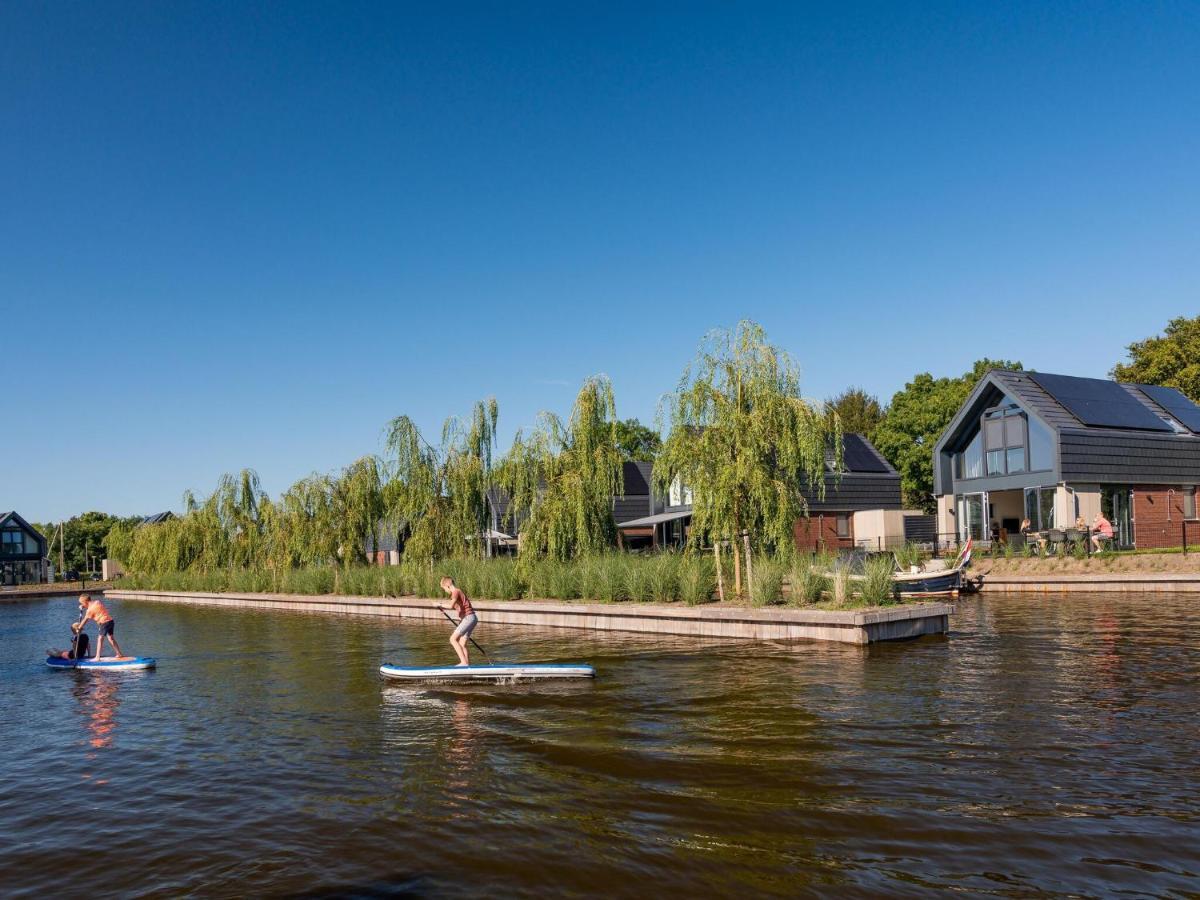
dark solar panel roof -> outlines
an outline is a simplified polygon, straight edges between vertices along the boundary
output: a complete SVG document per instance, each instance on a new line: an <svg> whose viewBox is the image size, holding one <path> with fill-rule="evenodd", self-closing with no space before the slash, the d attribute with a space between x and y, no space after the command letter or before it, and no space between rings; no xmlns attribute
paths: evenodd
<svg viewBox="0 0 1200 900"><path fill-rule="evenodd" d="M1120 429L1173 432L1173 428L1117 382L1098 379L1030 372L1028 376L1085 425Z"/></svg>
<svg viewBox="0 0 1200 900"><path fill-rule="evenodd" d="M1147 385L1138 385L1138 389L1160 405L1190 430L1194 433L1200 434L1200 408L1185 395L1173 388Z"/></svg>
<svg viewBox="0 0 1200 900"><path fill-rule="evenodd" d="M845 470L849 472L870 472L887 473L889 470L887 466L871 449L867 442L861 435L849 433L843 435L843 453Z"/></svg>

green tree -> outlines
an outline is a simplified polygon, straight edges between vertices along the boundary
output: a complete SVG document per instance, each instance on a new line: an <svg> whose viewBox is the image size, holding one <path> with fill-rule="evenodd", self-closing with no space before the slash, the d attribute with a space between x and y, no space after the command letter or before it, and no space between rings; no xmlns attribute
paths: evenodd
<svg viewBox="0 0 1200 900"><path fill-rule="evenodd" d="M140 521L140 517L120 517L96 511L89 511L62 522L62 558L66 570L87 571L98 569L100 560L108 556L106 540L111 530L116 526L130 526ZM59 566L59 526L56 522L33 525L47 540L49 557L55 566Z"/></svg>
<svg viewBox="0 0 1200 900"><path fill-rule="evenodd" d="M661 448L662 440L658 432L644 425L636 417L615 422L616 446L624 461L653 461Z"/></svg>
<svg viewBox="0 0 1200 900"><path fill-rule="evenodd" d="M933 493L933 447L982 376L992 369L1023 369L1020 362L984 359L976 362L970 371L957 378L934 378L929 372L918 374L893 396L883 421L877 428L872 439L876 447L900 473L904 506L932 512L937 508Z"/></svg>
<svg viewBox="0 0 1200 900"><path fill-rule="evenodd" d="M1192 318L1178 317L1169 321L1164 334L1128 345L1129 363L1118 363L1111 371L1111 376L1118 381L1162 386L1176 388L1195 402L1200 403L1200 315Z"/></svg>
<svg viewBox="0 0 1200 900"><path fill-rule="evenodd" d="M803 489L823 495L827 452L831 447L840 466L842 446L838 419L809 404L801 396L798 370L787 354L768 343L763 328L745 320L732 331L713 331L702 342L696 359L686 370L675 393L664 402L664 419L670 427L653 472L657 489L665 493L676 476L693 492L693 513L690 540L694 547L703 539L730 541L734 551L736 592L741 592L740 535L747 530L756 545L777 549L792 546L794 522L808 511Z"/></svg>
<svg viewBox="0 0 1200 900"><path fill-rule="evenodd" d="M617 447L615 401L611 382L601 375L587 380L578 395L567 423L550 413L542 413L536 426L528 436L519 431L499 471L501 485L509 494L515 515L529 514L522 535L521 554L530 558L546 555L559 559L610 549L615 541L615 525L612 514L612 498L623 490L622 457Z"/></svg>
<svg viewBox="0 0 1200 900"><path fill-rule="evenodd" d="M480 539L488 526L487 490L494 484L493 457L498 419L498 404L491 399L477 403L468 422L453 417L444 422L441 448L433 448L407 416L398 416L388 425L387 444L393 459L388 468L391 477L384 488L383 499L389 522L412 531L405 550L406 558L422 561L490 552L490 544Z"/></svg>
<svg viewBox="0 0 1200 900"><path fill-rule="evenodd" d="M850 387L837 396L826 401L826 408L836 413L840 419L843 432L861 434L871 439L876 429L882 421L885 414L876 397L868 394L860 387Z"/></svg>

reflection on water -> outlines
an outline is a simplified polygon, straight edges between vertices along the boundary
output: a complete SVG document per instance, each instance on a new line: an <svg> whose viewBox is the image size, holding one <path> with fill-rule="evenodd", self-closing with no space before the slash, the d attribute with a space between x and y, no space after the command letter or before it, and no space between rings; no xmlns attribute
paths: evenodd
<svg viewBox="0 0 1200 900"><path fill-rule="evenodd" d="M93 752L88 755L88 759L96 759L97 751L111 746L116 726L121 677L109 678L107 673L96 674L76 671L71 673L74 677L73 693L78 703L80 712L86 720L88 737L86 742Z"/></svg>
<svg viewBox="0 0 1200 900"><path fill-rule="evenodd" d="M244 896L644 894L964 893L1022 894L1200 893L1199 730L1194 722L1200 682L1195 640L1200 611L1196 598L1104 597L1058 600L1030 597L963 601L947 637L868 647L794 643L759 644L480 626L479 637L499 661L592 661L600 676L594 681L528 685L398 685L381 682L376 669L383 658L420 664L451 661L444 627L369 619L119 603L122 629L160 660L157 672L99 673L47 670L39 649L69 611L71 600L15 604L2 609L0 677L10 704L0 732L0 891L6 897L63 893L64 860L71 859L72 878L113 894ZM48 816L66 797L78 808L72 817ZM82 844L106 846L105 858L77 854Z"/></svg>

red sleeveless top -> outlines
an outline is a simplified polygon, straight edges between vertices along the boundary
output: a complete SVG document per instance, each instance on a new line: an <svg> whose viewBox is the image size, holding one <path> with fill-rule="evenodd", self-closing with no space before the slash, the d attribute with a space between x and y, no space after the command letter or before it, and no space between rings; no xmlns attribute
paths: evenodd
<svg viewBox="0 0 1200 900"><path fill-rule="evenodd" d="M462 590L456 588L452 595L452 608L459 617L461 619L473 614L474 610L469 599Z"/></svg>

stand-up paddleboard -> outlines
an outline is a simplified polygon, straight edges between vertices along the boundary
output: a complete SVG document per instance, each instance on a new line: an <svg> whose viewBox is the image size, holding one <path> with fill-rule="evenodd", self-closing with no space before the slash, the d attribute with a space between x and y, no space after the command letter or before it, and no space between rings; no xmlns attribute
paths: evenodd
<svg viewBox="0 0 1200 900"><path fill-rule="evenodd" d="M59 657L48 657L46 661L47 666L54 668L93 670L106 670L124 671L155 668L156 664L156 658L134 657L122 656L124 657L105 657L97 661L90 658L76 660L66 659Z"/></svg>
<svg viewBox="0 0 1200 900"><path fill-rule="evenodd" d="M447 681L519 681L539 679L590 678L595 676L594 667L584 664L532 664L524 665L500 664L461 666L403 667L385 663L380 668L380 673L387 678L406 680Z"/></svg>

